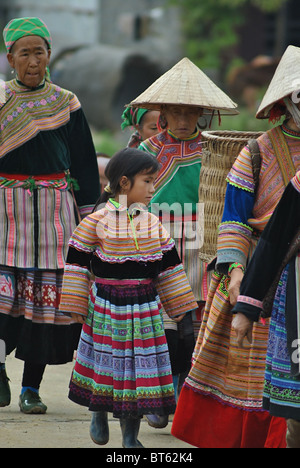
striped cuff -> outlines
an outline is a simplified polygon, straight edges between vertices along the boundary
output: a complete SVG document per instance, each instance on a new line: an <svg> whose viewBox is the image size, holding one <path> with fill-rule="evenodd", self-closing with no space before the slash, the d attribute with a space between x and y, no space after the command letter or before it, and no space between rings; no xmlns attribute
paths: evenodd
<svg viewBox="0 0 300 468"><path fill-rule="evenodd" d="M222 222L219 227L218 243L217 258L218 258L217 263L227 263L238 262L245 266L248 257L249 247L250 242L252 234L252 229L244 224L236 222Z"/></svg>
<svg viewBox="0 0 300 468"><path fill-rule="evenodd" d="M94 207L94 205L83 205L85 206L80 206L79 208L79 212L82 218L83 218L88 215L91 214Z"/></svg>
<svg viewBox="0 0 300 468"><path fill-rule="evenodd" d="M300 193L300 171L298 171L295 176L291 179L291 182L295 189Z"/></svg>
<svg viewBox="0 0 300 468"><path fill-rule="evenodd" d="M248 304L261 309L263 308L263 302L258 300L247 296L239 295L237 299L237 302Z"/></svg>

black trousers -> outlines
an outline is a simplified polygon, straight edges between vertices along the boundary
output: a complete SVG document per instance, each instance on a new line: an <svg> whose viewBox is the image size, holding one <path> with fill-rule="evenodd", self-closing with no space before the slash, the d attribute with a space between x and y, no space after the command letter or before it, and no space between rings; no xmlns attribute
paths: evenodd
<svg viewBox="0 0 300 468"><path fill-rule="evenodd" d="M32 387L38 389L39 389L42 380L46 365L44 364L40 364L29 362L24 362L24 366L22 382L22 387Z"/></svg>
<svg viewBox="0 0 300 468"><path fill-rule="evenodd" d="M169 352L171 364L172 372L173 375L176 375L189 372L191 365L191 360L195 345L195 342L193 326L192 317L191 313L187 313L180 323L178 321L178 331L174 330L166 329L165 331Z"/></svg>

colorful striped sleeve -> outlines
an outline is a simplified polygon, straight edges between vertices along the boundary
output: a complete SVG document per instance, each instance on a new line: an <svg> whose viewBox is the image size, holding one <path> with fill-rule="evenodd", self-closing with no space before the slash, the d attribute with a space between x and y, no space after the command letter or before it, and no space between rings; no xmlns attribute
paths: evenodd
<svg viewBox="0 0 300 468"><path fill-rule="evenodd" d="M70 239L69 244L69 249L64 274L62 291L60 303L60 310L64 313L70 314L73 313L86 316L88 312L88 301L91 275L90 268L90 260L96 245L99 241L96 230L98 221L95 217L87 216L77 227Z"/></svg>
<svg viewBox="0 0 300 468"><path fill-rule="evenodd" d="M227 182L241 189L249 192L254 194L255 185L253 177L253 173L251 155L249 148L246 145L239 154L234 163L227 177Z"/></svg>
<svg viewBox="0 0 300 468"><path fill-rule="evenodd" d="M291 183L296 190L300 193L300 171L298 171L293 178L292 177Z"/></svg>
<svg viewBox="0 0 300 468"><path fill-rule="evenodd" d="M272 304L274 299L275 293L283 268L297 255L299 246L300 224L300 184L298 187L300 172L296 175L287 186L278 204L260 238L256 248L245 273L241 286L238 301L232 311L234 313L241 312L253 321L258 321L261 310L263 310L265 316L270 316L272 311ZM290 274L294 269L290 263Z"/></svg>
<svg viewBox="0 0 300 468"><path fill-rule="evenodd" d="M219 227L217 261L217 268L224 273L225 272L224 265L234 262L238 262L245 266L247 262L250 242L253 230L249 225L248 221L253 215L252 213L255 200L251 156L248 148L246 146L238 156L227 178L227 186L222 221Z"/></svg>
<svg viewBox="0 0 300 468"><path fill-rule="evenodd" d="M156 282L156 288L164 309L169 317L173 318L186 313L198 307L197 303L193 294L185 272L182 263L171 267L160 273Z"/></svg>

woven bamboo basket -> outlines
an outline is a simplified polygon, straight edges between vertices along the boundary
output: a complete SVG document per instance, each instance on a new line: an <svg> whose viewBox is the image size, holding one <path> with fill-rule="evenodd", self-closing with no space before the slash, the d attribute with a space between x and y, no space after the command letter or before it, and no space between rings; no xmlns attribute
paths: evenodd
<svg viewBox="0 0 300 468"><path fill-rule="evenodd" d="M247 143L249 139L256 138L263 132L218 131L206 131L202 133L203 148L202 153L202 162L200 174L199 197L199 202L204 207L201 214L203 217L201 228L204 231L200 233L203 243L199 253L201 259L208 263L216 257L217 247L218 227L222 218L226 188L226 178L236 158L240 152Z"/></svg>

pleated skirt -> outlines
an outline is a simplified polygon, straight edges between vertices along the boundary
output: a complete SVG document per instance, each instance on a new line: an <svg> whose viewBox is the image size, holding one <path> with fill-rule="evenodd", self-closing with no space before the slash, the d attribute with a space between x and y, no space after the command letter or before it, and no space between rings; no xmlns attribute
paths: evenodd
<svg viewBox="0 0 300 468"><path fill-rule="evenodd" d="M273 415L293 419L300 420L300 375L292 375L291 368L291 356L287 344L286 317L286 297L288 274L288 270L289 266L287 266L281 276L278 286L273 306L270 328L269 341L266 362L265 385L263 395L263 404Z"/></svg>
<svg viewBox="0 0 300 468"><path fill-rule="evenodd" d="M72 361L74 352L77 348L81 330L81 326L59 311L59 302L62 285L63 270L30 270L0 266L0 302L1 306L0 317L0 337L5 343L7 355L15 350L16 357L24 361L42 364L63 364Z"/></svg>
<svg viewBox="0 0 300 468"><path fill-rule="evenodd" d="M89 301L89 314L83 326L75 364L70 384L69 398L73 401L88 408L92 411L107 411L112 413L114 417L140 417L144 414L155 413L161 415L173 414L175 410L175 401L169 354L165 336L160 305L156 290L152 282L148 282L140 285L121 287L117 285L94 283L91 289Z"/></svg>

